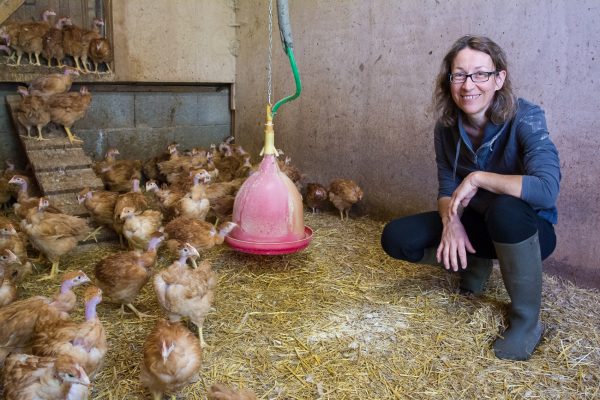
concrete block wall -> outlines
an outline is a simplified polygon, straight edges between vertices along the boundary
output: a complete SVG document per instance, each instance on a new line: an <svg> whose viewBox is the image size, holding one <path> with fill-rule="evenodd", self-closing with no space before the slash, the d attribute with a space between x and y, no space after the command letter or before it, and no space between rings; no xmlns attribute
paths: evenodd
<svg viewBox="0 0 600 400"><path fill-rule="evenodd" d="M86 116L73 125L72 131L84 140L84 151L95 160L102 158L108 146L114 146L119 149L123 158L148 159L163 152L169 143L178 142L181 150L199 146L206 147L219 142L231 134L231 119L229 107L229 87L201 87L196 91L188 87L183 91L173 91L157 92L155 87L153 92L136 91L103 91L103 88L91 86L92 102ZM0 111L0 159L13 158L23 164L25 158L6 108L2 107ZM5 89L0 95L15 94L14 90ZM79 90L75 84L72 90Z"/></svg>

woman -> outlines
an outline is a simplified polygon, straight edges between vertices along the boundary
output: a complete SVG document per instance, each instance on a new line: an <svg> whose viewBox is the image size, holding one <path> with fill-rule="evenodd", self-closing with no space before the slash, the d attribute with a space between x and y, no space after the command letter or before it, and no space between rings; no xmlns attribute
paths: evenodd
<svg viewBox="0 0 600 400"><path fill-rule="evenodd" d="M494 343L493 348L497 357L504 359L527 360L542 338L544 328L540 320L542 281L542 260L549 256L555 248L556 240L553 224L557 222L556 200L559 191L560 171L557 149L549 138L543 111L537 106L513 95L504 51L488 37L464 36L456 41L444 59L438 76L434 98L440 117L435 128L435 149L438 174L438 212L429 212L393 220L384 227L381 240L383 249L392 257L416 263L441 263L448 270L459 271L461 291L477 294L482 292L492 270L492 259L498 258L505 287L511 299L509 326Z"/></svg>

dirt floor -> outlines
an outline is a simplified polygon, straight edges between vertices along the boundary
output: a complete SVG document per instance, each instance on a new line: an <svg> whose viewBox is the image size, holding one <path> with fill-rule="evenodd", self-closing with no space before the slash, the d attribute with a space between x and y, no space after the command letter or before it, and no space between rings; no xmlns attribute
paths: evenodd
<svg viewBox="0 0 600 400"><path fill-rule="evenodd" d="M314 229L314 239L307 250L288 256L254 256L234 252L224 245L204 253L203 257L211 261L219 280L214 306L204 325L204 337L210 346L204 349L200 380L176 394L178 399L205 399L207 388L216 381L251 389L263 399L600 399L600 291L580 288L545 275L542 317L547 326L545 339L529 362L509 362L496 359L490 347L503 324L508 298L496 267L486 294L477 298L461 296L456 290L456 276L434 267L404 263L387 257L379 247L379 237L383 224L364 217L341 222L335 213L307 214L305 223ZM138 309L153 316L142 320L129 312L122 316L117 305L104 302L98 306L98 314L106 327L110 346L104 367L94 380L92 399L147 399L151 397L138 380L142 344L161 313L151 285L146 285L135 304ZM85 245L63 260L62 269L83 269L93 279L93 266L102 257L118 249L116 244ZM24 283L21 297L56 292L58 284L39 283L35 279L48 271L40 269ZM161 256L158 269L164 268L171 261ZM82 318L84 308L80 305L74 318Z"/></svg>

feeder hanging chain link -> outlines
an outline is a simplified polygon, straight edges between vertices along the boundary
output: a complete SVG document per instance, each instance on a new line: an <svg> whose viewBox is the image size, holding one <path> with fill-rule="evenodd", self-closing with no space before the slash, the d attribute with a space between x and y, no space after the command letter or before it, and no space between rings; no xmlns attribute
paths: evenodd
<svg viewBox="0 0 600 400"><path fill-rule="evenodd" d="M271 105L272 85L272 40L273 18L273 0L269 0L269 16L268 31L269 39L268 62L268 93L267 104Z"/></svg>

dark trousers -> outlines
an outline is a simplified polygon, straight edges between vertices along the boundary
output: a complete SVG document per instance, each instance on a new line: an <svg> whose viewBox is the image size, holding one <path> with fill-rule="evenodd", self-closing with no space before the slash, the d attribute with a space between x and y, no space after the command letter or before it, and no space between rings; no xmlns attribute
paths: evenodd
<svg viewBox="0 0 600 400"><path fill-rule="evenodd" d="M553 225L549 222L539 217L533 209L525 202L517 198L506 195L499 195L489 206L485 213L481 214L468 207L464 211L461 219L469 239L476 251L475 256L482 258L493 259L497 258L493 242L513 244L521 242L538 232L542 259L547 258L553 251L556 245L556 238ZM384 228L381 238L381 244L384 251L392 257L411 262L417 262L423 259L425 248L436 247L440 244L443 226L439 213L435 211L408 216L390 221Z"/></svg>

